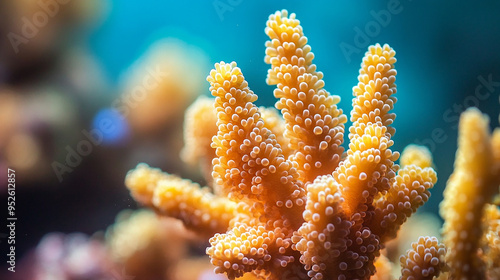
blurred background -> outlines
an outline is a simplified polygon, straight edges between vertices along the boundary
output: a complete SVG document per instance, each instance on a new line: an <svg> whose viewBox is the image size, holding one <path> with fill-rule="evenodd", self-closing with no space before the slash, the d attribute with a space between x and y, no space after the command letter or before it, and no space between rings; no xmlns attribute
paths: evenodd
<svg viewBox="0 0 500 280"><path fill-rule="evenodd" d="M123 270L124 256L116 262L106 251L118 234L117 224L124 221L132 223L135 217L154 228L163 226L152 221L146 212L120 212L139 208L124 186L126 172L141 162L204 184L203 174L181 161L179 152L183 145L182 127L185 109L199 96L209 96L209 86L205 79L214 63L237 61L253 91L259 95L258 106L274 106L273 87L264 83L269 66L264 63L265 23L270 14L282 9L296 13L312 48L318 70L323 72L327 90L341 97L340 107L348 114L351 109L352 88L356 83L361 60L368 46L377 43L389 43L397 52L397 95L394 149L400 151L410 143L425 144L433 153L439 180L428 203L420 211L436 215L446 181L452 171L456 146L458 115L467 107L475 106L490 117L492 127L498 127L500 80L500 2L494 0L457 2L421 0L361 1L277 1L221 0L199 1L119 0L1 0L0 7L0 189L3 213L7 214L7 168L15 169L16 177L16 273L6 273L8 265L2 261L0 279L132 279ZM186 241L185 254L203 257L206 244L195 241ZM7 228L0 228L0 243L3 260L7 251ZM85 268L69 263L60 264L64 260L88 260ZM159 279L154 276L138 276L141 272L135 272L134 279ZM217 279L199 274L189 279ZM170 279L188 279L186 275L163 277Z"/></svg>

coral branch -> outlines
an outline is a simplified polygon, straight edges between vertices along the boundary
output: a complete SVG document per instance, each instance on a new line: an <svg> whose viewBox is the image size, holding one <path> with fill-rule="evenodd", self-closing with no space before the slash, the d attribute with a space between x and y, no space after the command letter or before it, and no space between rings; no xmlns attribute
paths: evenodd
<svg viewBox="0 0 500 280"><path fill-rule="evenodd" d="M477 255L478 246L483 232L481 225L481 219L484 207L498 190L498 182L493 181L493 157L491 149L488 118L480 113L477 109L472 108L464 112L460 118L459 129L458 148L455 163L455 169L448 182L444 195L444 200L440 206L441 215L446 220L443 228L444 242L448 248L447 262L449 263L451 276L460 279L484 279L484 265Z"/></svg>
<svg viewBox="0 0 500 280"><path fill-rule="evenodd" d="M431 280L439 275L446 267L444 259L445 259L446 250L443 244L439 243L436 237L420 237L417 242L412 243L412 248L408 250L406 255L401 257L402 275L399 280Z"/></svg>
<svg viewBox="0 0 500 280"><path fill-rule="evenodd" d="M276 139L282 150L283 154L285 158L289 158L289 156L293 154L294 151L290 148L290 139L285 136L286 130L286 124L284 120L278 111L274 108L263 107L259 107L259 109L261 116L264 121L265 127L269 129L276 137Z"/></svg>
<svg viewBox="0 0 500 280"><path fill-rule="evenodd" d="M403 151L401 155L400 162L401 166L415 165L421 168L432 167L433 165L431 152L425 146L421 146L412 144L406 147Z"/></svg>
<svg viewBox="0 0 500 280"><path fill-rule="evenodd" d="M413 145L406 148L403 153L402 157L404 163L403 168L399 170L393 185L387 192L387 193L374 201L375 212L374 217L370 222L370 226L376 234L380 236L382 243L395 237L401 225L421 206L429 199L430 195L429 190L433 187L437 180L436 172L432 168L428 167L423 168L419 166L432 166L432 157L427 148Z"/></svg>
<svg viewBox="0 0 500 280"><path fill-rule="evenodd" d="M276 276L285 271L282 269L295 260L290 239L294 230L303 222L301 215L305 206L305 191L302 187L302 182L298 180L298 173L285 158L274 134L266 127L257 107L252 103L258 98L249 88L240 70L235 63L227 64L220 62L207 78L211 85L210 89L216 100L218 133L213 139L213 146L216 150L217 157L213 162L214 168L213 175L217 184L223 186L231 199L241 201L250 206L249 211L254 217L245 223L236 223L233 229L225 234L218 234L210 240L211 246L206 250L218 272L226 272L229 278L237 277L248 271L270 271Z"/></svg>
<svg viewBox="0 0 500 280"><path fill-rule="evenodd" d="M347 213L363 212L367 210L367 205L371 204L373 198L376 194L389 188L391 179L396 175L393 169L393 163L399 156L398 152L393 153L389 148L394 144L390 138L394 133L394 128L387 127L393 122L395 115L389 113L396 100L392 95L396 92L395 77L397 72L394 68L395 58L395 51L387 45L381 46L377 44L370 47L363 60L361 67L358 86L353 88L353 93L355 97L351 114L351 120L353 124L350 128L350 142L347 157L335 171L333 175L342 186L340 190L345 200L345 208Z"/></svg>
<svg viewBox="0 0 500 280"><path fill-rule="evenodd" d="M143 205L150 207L153 207L152 200L153 202L153 194L159 180L173 180L177 179L180 180L179 178L169 174L163 172L159 169L155 168L150 168L147 164L141 163L143 164L138 164L136 168L128 172L125 179L125 183L126 187L130 190L132 196L135 200Z"/></svg>
<svg viewBox="0 0 500 280"><path fill-rule="evenodd" d="M331 173L339 163L344 149L341 145L343 141L344 124L348 119L336 105L340 100L339 96L329 94L324 88L323 74L316 71L316 65L312 63L314 56L301 27L299 20L295 19L295 14L288 15L287 10L277 12L269 17L265 31L271 40L266 42L266 53L265 62L271 65L266 82L270 85L278 85L273 94L279 99L275 107L281 111L286 122L286 135L290 140L290 148L296 151L291 159L298 171L303 182L312 182L317 176Z"/></svg>
<svg viewBox="0 0 500 280"><path fill-rule="evenodd" d="M277 227L272 230L267 230L264 225L249 226L243 223L238 223L232 230L225 234L217 234L210 239L211 247L207 248L207 254L211 256L211 261L216 267L215 271L218 273L226 272L228 277L231 279L242 276L244 272L250 272L258 269L270 271L274 271L276 267L286 267L288 263L293 262L294 258L284 254L291 248L291 243L287 238L291 233L284 227Z"/></svg>
<svg viewBox="0 0 500 280"><path fill-rule="evenodd" d="M227 64L222 62L216 64L207 79L211 85L210 89L216 100L218 135L214 137L212 146L216 149L217 158L213 161L214 168L213 175L217 184L223 186L231 199L248 200L253 202L251 212L257 215L265 215L267 220L271 222L285 218L284 224L298 225L303 221L300 216L305 205L305 193L296 171L284 157L275 136L265 127L257 107L252 103L258 98L249 88L240 70L235 63Z"/></svg>
<svg viewBox="0 0 500 280"><path fill-rule="evenodd" d="M483 224L485 224L485 234L483 238L483 253L482 258L486 266L486 273L489 279L500 279L500 210L497 206L493 205L489 205L485 208L485 212L483 216Z"/></svg>
<svg viewBox="0 0 500 280"><path fill-rule="evenodd" d="M309 276L312 279L328 279L338 277L342 267L339 257L341 253L347 251L348 237L349 231L352 225L342 208L343 200L339 192L339 184L335 182L331 176L323 176L316 179L312 184L308 185L307 204L303 215L306 222L301 226L292 240L296 243L296 248L301 254L300 261L304 264Z"/></svg>
<svg viewBox="0 0 500 280"><path fill-rule="evenodd" d="M153 201L154 209L161 214L182 220L187 228L194 230L195 232L204 236L211 236L219 232L224 232L228 229L230 220L237 216L237 212L238 208L236 203L231 201L225 197L216 196L209 192L209 188L202 188L197 184L185 179L176 178L172 180L160 180L154 192Z"/></svg>
<svg viewBox="0 0 500 280"><path fill-rule="evenodd" d="M127 187L131 190L132 196L141 203L149 206L159 213L163 215L177 218L182 220L187 228L191 229L203 236L211 236L218 232L225 232L229 226L229 221L239 214L237 204L224 197L216 196L209 192L208 188L200 188L200 186L188 180L182 179L174 175L161 172L159 169L151 168L145 164L139 164L136 169L132 171L127 175L126 182Z"/></svg>
<svg viewBox="0 0 500 280"><path fill-rule="evenodd" d="M197 98L195 102L189 106L185 113L184 126L184 146L181 151L181 159L185 162L193 166L201 165L201 168L207 179L207 182L211 182L212 161L215 156L215 150L211 146L212 138L217 132L217 128L216 123L217 119L214 106L214 99L203 96Z"/></svg>

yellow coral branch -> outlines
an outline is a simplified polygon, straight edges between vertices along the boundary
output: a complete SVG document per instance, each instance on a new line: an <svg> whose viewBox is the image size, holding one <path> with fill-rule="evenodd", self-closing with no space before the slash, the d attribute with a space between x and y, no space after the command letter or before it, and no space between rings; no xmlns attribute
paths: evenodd
<svg viewBox="0 0 500 280"><path fill-rule="evenodd" d="M237 216L237 204L231 201L225 197L217 196L209 192L209 188L201 188L198 184L194 183L189 180L177 178L173 180L161 180L157 183L157 187L154 192L153 201L154 209L161 214L179 219L183 221L187 228L194 230L196 232L205 236L211 236L216 233L221 232L225 232L228 228L230 220Z"/></svg>
<svg viewBox="0 0 500 280"><path fill-rule="evenodd" d="M261 270L274 271L278 268L285 268L289 263L294 261L294 258L284 254L291 249L291 243L287 237L292 233L285 227L279 227L269 230L263 225L250 226L244 223L237 223L235 227L225 234L217 234L210 239L211 247L207 248L207 254L210 255L212 264L216 266L215 272L219 273L226 272L228 277L231 279L242 276L244 272L250 272L256 270Z"/></svg>
<svg viewBox="0 0 500 280"><path fill-rule="evenodd" d="M178 179L180 181L178 177L163 172L159 169L150 167L146 164L142 163L138 164L136 168L128 172L125 179L125 184L131 193L132 197L141 204L149 207L153 207L152 201L153 199L153 194L159 180L174 180Z"/></svg>
<svg viewBox="0 0 500 280"><path fill-rule="evenodd" d="M226 64L222 62L215 65L207 79L211 85L210 89L216 100L218 133L213 139L213 146L216 150L217 157L213 162L214 167L213 176L217 184L223 186L231 199L241 201L249 205L253 218L243 223L235 223L233 229L224 234L218 234L210 240L211 246L206 250L218 272L226 272L231 279L250 271L267 271L277 275L284 272L284 268L294 260L290 239L294 230L303 222L301 215L305 205L305 191L302 187L302 182L298 180L298 173L284 157L280 146L274 134L266 127L258 109L253 103L258 98L250 89L236 63Z"/></svg>
<svg viewBox="0 0 500 280"><path fill-rule="evenodd" d="M486 275L491 279L500 279L500 210L497 206L493 205L489 205L485 208L485 212L483 216L483 223L485 230L485 234L483 238L483 253L482 258L486 266Z"/></svg>
<svg viewBox="0 0 500 280"><path fill-rule="evenodd" d="M391 188L383 195L374 201L374 205L375 211L373 219L369 221L369 227L380 237L382 242L384 242L395 237L401 225L421 206L429 199L430 195L429 190L433 187L437 180L436 172L430 167L421 168L424 166L432 166L432 157L429 150L424 147L414 145L410 145L404 151L402 155L402 160L403 168L399 170Z"/></svg>
<svg viewBox="0 0 500 280"><path fill-rule="evenodd" d="M263 107L259 107L259 109L261 116L264 121L265 127L269 129L276 137L276 139L282 150L283 154L285 158L289 158L289 156L293 154L294 151L289 147L290 139L285 136L286 126L285 122L279 112L274 108Z"/></svg>
<svg viewBox="0 0 500 280"><path fill-rule="evenodd" d="M230 220L238 215L238 209L237 204L224 197L216 196L209 192L208 188L202 188L197 184L170 174L161 172L159 169L151 168L145 164L139 164L135 170L128 173L126 180L126 184L135 199L141 203L149 206L159 213L166 216L178 218L183 221L187 228L191 229L204 236L211 236L218 232L224 232L228 229Z"/></svg>
<svg viewBox="0 0 500 280"><path fill-rule="evenodd" d="M265 126L257 107L252 103L258 98L249 88L240 70L234 62L229 64L222 62L216 64L214 69L207 78L211 85L210 89L216 100L218 135L214 137L212 146L216 149L217 158L213 161L213 176L217 184L224 187L232 199L246 199L252 201L252 213L259 215L264 213L271 223L276 220L285 219L284 224L299 224L303 221L300 216L305 205L305 193L296 171L284 157L275 136Z"/></svg>
<svg viewBox="0 0 500 280"><path fill-rule="evenodd" d="M336 105L340 100L339 96L329 94L324 88L323 74L316 71L316 65L312 63L314 57L300 24L293 13L288 16L287 10L277 12L269 17L265 31L271 40L266 42L266 53L265 62L271 65L266 82L270 85L278 85L273 94L279 99L275 107L281 111L286 122L286 135L290 140L290 148L296 152L291 159L298 171L303 182L312 182L317 176L331 173L337 167L344 149L341 145L343 141L344 124L348 119Z"/></svg>
<svg viewBox="0 0 500 280"><path fill-rule="evenodd" d="M421 146L412 144L406 147L403 151L401 155L400 162L401 166L415 165L422 168L431 167L433 166L432 155L430 151L425 146Z"/></svg>
<svg viewBox="0 0 500 280"><path fill-rule="evenodd" d="M181 151L181 159L185 162L193 166L200 165L203 172L209 183L211 181L212 161L215 156L215 150L211 146L212 138L217 132L217 128L216 124L217 118L214 106L215 99L203 96L199 96L194 103L189 106L185 113L184 126L184 146Z"/></svg>
<svg viewBox="0 0 500 280"><path fill-rule="evenodd" d="M370 47L363 60L358 78L359 82L357 86L353 88L354 99L351 117L353 124L350 128L350 142L347 157L332 174L342 187L340 190L345 199L345 209L347 213L362 212L366 210L376 194L389 188L390 181L395 175L393 168L393 163L399 156L398 152L393 153L389 148L394 144L390 138L394 133L394 129L388 126L393 122L396 115L389 113L396 100L392 95L396 93L394 62L396 62L395 51L387 45L381 46L377 44Z"/></svg>
<svg viewBox="0 0 500 280"><path fill-rule="evenodd" d="M344 200L341 196L339 190L340 186L335 181L332 176L321 176L312 183L308 185L307 190L308 191L306 209L303 215L306 222L299 229L292 240L296 243L295 247L301 254L300 261L304 264L310 278L313 279L335 279L340 276L343 266L342 261L339 257L341 253L346 251L349 242L348 235L352 224L349 219L345 214L342 208Z"/></svg>
<svg viewBox="0 0 500 280"><path fill-rule="evenodd" d="M465 111L460 118L459 127L458 148L455 161L455 169L448 182L444 194L444 200L441 205L440 212L445 221L443 229L444 242L448 249L447 261L450 266L451 276L460 279L484 279L484 265L478 257L478 246L482 235L481 220L485 204L491 200L493 195L498 189L498 182L492 182L493 158L490 139L488 118L480 113L477 109L473 108Z"/></svg>
<svg viewBox="0 0 500 280"><path fill-rule="evenodd" d="M446 268L445 259L446 250L443 244L439 243L436 237L420 237L417 242L412 243L412 248L408 250L406 255L402 256L400 260L402 268L400 280L431 280L436 277Z"/></svg>
<svg viewBox="0 0 500 280"><path fill-rule="evenodd" d="M374 264L376 269L376 272L371 279L372 280L391 280L393 279L391 275L392 273L392 269L393 265L389 259L385 256L382 253L376 260Z"/></svg>

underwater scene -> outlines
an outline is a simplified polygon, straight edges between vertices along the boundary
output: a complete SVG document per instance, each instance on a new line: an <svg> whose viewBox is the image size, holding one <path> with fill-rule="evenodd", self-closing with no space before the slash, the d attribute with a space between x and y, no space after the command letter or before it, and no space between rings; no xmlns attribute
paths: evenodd
<svg viewBox="0 0 500 280"><path fill-rule="evenodd" d="M0 0L0 199L1 203L0 242L0 280L202 280L247 279L292 280L407 279L494 280L500 278L500 1L475 1L388 0L384 1L283 1L215 0L202 1L114 0Z"/></svg>

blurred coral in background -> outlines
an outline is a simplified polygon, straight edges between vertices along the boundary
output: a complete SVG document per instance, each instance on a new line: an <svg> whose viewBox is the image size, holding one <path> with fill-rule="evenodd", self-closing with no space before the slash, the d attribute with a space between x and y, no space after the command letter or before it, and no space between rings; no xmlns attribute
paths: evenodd
<svg viewBox="0 0 500 280"><path fill-rule="evenodd" d="M19 181L28 180L32 182L52 179L51 162L56 155L56 151L63 150L65 145L75 141L73 137L81 120L88 117L85 106L91 106L102 99L98 96L106 91L104 77L95 60L81 45L96 22L101 20L106 9L104 2L94 1L46 1L24 0L20 1L4 1L0 4L2 41L0 47L0 80L2 123L0 130L0 155L4 165L14 168L25 176L19 176Z"/></svg>

